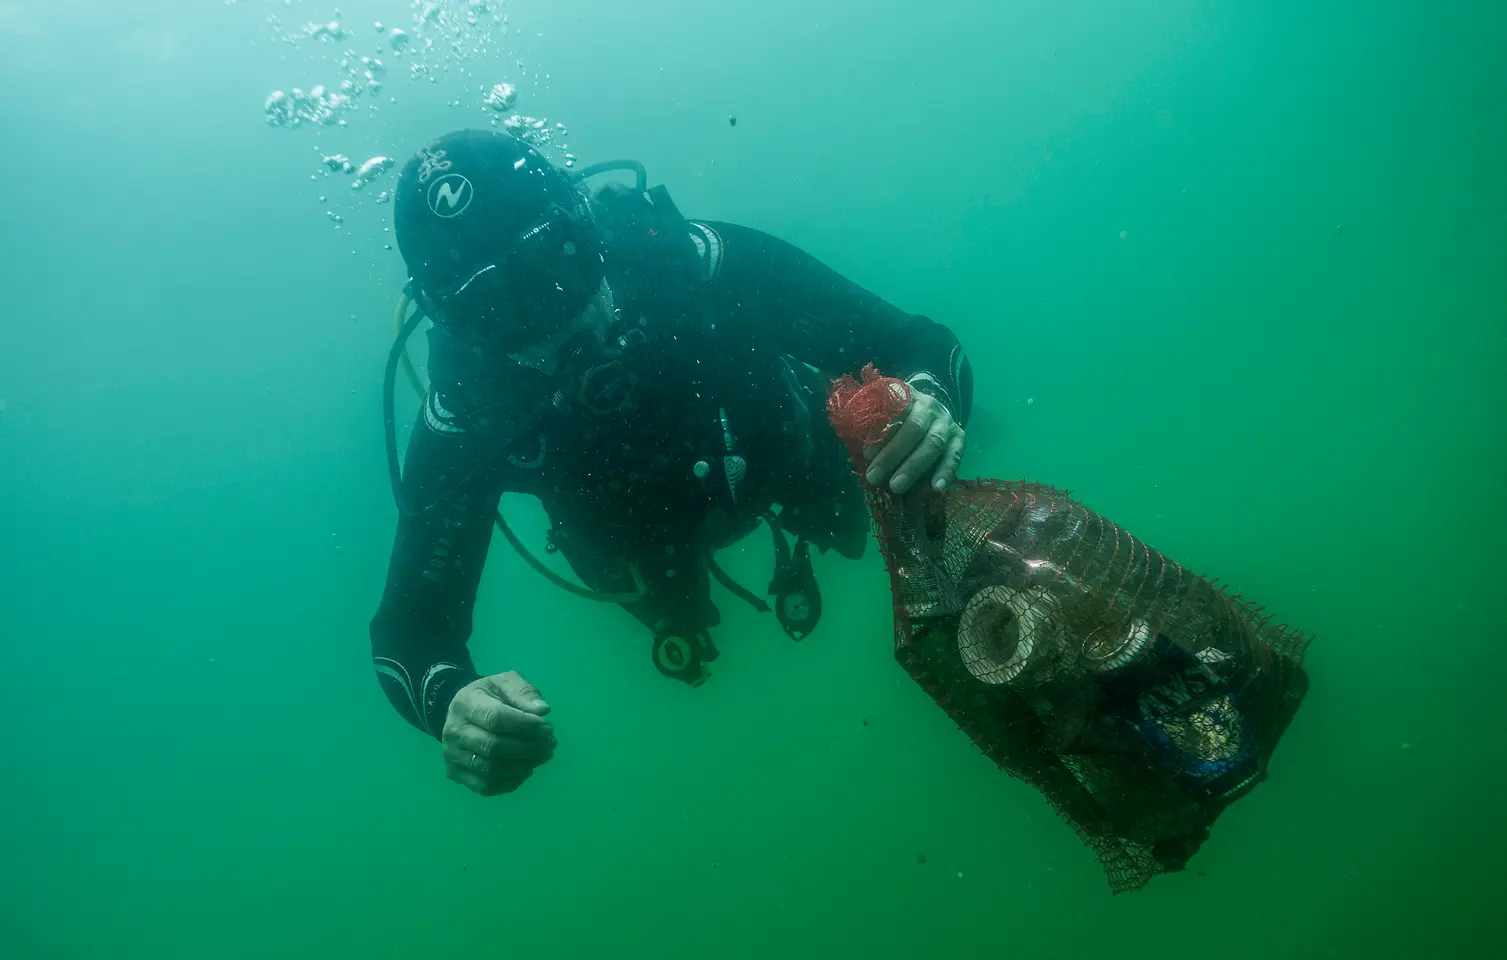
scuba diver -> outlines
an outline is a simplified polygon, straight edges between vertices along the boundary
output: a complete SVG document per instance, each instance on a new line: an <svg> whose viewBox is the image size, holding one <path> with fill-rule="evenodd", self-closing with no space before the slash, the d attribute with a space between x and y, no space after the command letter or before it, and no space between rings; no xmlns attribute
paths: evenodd
<svg viewBox="0 0 1507 960"><path fill-rule="evenodd" d="M540 692L513 671L481 676L467 651L474 603L494 524L535 568L571 591L620 604L648 629L651 662L668 678L700 686L718 652L710 632L721 620L709 590L712 577L760 610L771 610L790 637L801 640L816 625L821 607L809 547L858 559L868 538L868 514L860 485L824 411L830 380L870 363L910 384L913 400L869 454L868 479L896 490L945 489L959 467L972 394L972 371L955 335L942 324L897 309L783 241L744 226L683 218L662 186L648 188L642 165L621 160L573 172L558 168L528 143L508 133L462 129L424 146L403 168L394 198L394 230L410 279L398 304L398 337L388 358L385 403L389 470L400 515L383 596L370 628L374 664L387 697L410 724L442 742L447 776L483 796L511 792L552 756L557 742ZM753 532L762 522L772 530L776 560L767 602L723 573L714 552ZM544 550L562 554L584 587L552 573L514 534L497 508L504 491L536 495L550 518ZM394 382L400 363L424 399L400 470L393 414ZM428 317L428 388L408 361L405 342ZM592 192L587 181L603 172L633 171L634 186L612 181Z"/></svg>

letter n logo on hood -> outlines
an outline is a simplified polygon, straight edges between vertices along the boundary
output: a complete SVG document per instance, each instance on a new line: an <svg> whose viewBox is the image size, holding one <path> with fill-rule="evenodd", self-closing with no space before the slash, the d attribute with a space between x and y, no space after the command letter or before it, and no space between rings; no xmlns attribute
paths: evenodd
<svg viewBox="0 0 1507 960"><path fill-rule="evenodd" d="M473 197L474 191L471 182L463 175L452 173L436 179L430 186L427 192L428 206L436 216L447 219L461 215L469 205Z"/></svg>

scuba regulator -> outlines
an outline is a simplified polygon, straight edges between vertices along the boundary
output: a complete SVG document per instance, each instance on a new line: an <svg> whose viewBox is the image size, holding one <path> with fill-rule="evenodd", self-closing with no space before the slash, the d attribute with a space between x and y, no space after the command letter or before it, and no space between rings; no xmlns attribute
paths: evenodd
<svg viewBox="0 0 1507 960"><path fill-rule="evenodd" d="M693 687L702 685L710 675L707 665L718 658L719 652L705 628L689 629L662 620L653 636L652 657L656 668L666 677L684 682Z"/></svg>

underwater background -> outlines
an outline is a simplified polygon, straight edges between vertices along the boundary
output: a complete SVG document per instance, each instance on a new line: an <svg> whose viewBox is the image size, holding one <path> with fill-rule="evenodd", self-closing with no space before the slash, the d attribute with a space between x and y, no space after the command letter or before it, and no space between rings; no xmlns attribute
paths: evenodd
<svg viewBox="0 0 1507 960"><path fill-rule="evenodd" d="M1507 4L1219 0L440 2L285 0L0 1L0 956L17 958L362 957L1490 957L1505 949L1507 603ZM801 645L719 588L721 658L708 685L690 690L653 670L647 634L623 612L554 589L497 540L483 580L471 648L482 671L520 670L552 704L559 754L516 794L483 801L443 778L439 747L403 723L377 687L367 643L396 522L381 445L381 376L404 272L389 231L392 170L359 187L325 156L403 158L445 130L505 122L485 97L500 82L516 86L518 113L545 120L556 159L638 158L688 216L735 221L780 235L894 303L952 326L974 358L978 404L962 473L1055 483L1192 569L1223 579L1316 637L1307 662L1313 687L1259 788L1224 814L1187 871L1112 897L1096 859L1035 791L997 771L892 660L888 586L876 549L856 564L820 555L824 625ZM769 545L756 535L720 557L741 583L763 585ZM547 525L536 502L510 496L503 505L535 550ZM296 125L269 94L297 88L312 119ZM399 384L404 438L416 403Z"/></svg>

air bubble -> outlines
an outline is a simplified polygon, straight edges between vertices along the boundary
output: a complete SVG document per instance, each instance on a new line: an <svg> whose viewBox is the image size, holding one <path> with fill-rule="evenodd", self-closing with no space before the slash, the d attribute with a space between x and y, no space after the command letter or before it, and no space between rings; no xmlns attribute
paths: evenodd
<svg viewBox="0 0 1507 960"><path fill-rule="evenodd" d="M512 109L519 97L516 89L511 83L497 83L485 94L483 99L484 105L497 112L504 112Z"/></svg>
<svg viewBox="0 0 1507 960"><path fill-rule="evenodd" d="M361 181L369 181L391 169L395 164L395 160L391 157L379 155L371 157L360 166L356 174Z"/></svg>
<svg viewBox="0 0 1507 960"><path fill-rule="evenodd" d="M328 41L339 41L345 39L346 34L341 24L337 21L331 21L323 24L307 23L304 29L305 34L314 39Z"/></svg>
<svg viewBox="0 0 1507 960"><path fill-rule="evenodd" d="M264 100L264 119L269 125L281 127L297 127L305 125L327 125L335 122L338 114L352 108L355 103L351 94L328 92L324 85L317 85L306 93L298 88L292 88L290 92L275 90ZM346 125L342 119L337 125Z"/></svg>

